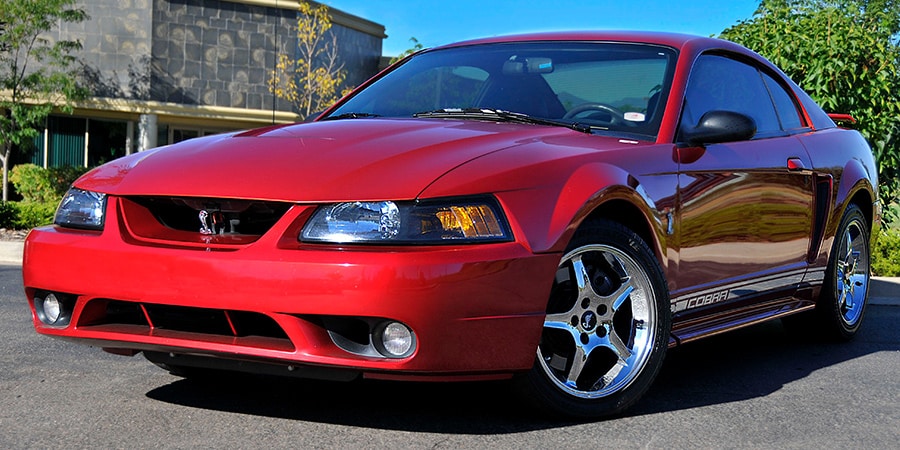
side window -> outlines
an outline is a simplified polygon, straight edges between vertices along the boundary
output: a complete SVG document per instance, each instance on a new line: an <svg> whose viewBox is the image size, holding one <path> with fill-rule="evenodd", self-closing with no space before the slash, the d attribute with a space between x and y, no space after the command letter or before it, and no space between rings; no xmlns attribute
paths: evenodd
<svg viewBox="0 0 900 450"><path fill-rule="evenodd" d="M781 133L781 127L768 90L758 69L752 66L723 56L713 55L702 55L694 66L686 92L684 110L682 118L682 126L695 126L706 112L713 110L724 110L742 113L754 119L757 126L757 137L763 137Z"/></svg>
<svg viewBox="0 0 900 450"><path fill-rule="evenodd" d="M772 96L781 125L783 130L790 130L804 127L799 112L790 94L773 78L769 75L763 72L763 78Z"/></svg>

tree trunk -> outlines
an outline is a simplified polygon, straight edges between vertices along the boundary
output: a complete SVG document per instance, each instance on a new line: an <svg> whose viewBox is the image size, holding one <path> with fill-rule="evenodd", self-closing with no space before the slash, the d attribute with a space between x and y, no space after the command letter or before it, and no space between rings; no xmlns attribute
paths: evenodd
<svg viewBox="0 0 900 450"><path fill-rule="evenodd" d="M7 142L4 146L5 148L2 155L0 155L0 161L2 161L2 198L3 202L8 201L9 197L8 180L9 170L8 166L9 156L11 153L11 144Z"/></svg>

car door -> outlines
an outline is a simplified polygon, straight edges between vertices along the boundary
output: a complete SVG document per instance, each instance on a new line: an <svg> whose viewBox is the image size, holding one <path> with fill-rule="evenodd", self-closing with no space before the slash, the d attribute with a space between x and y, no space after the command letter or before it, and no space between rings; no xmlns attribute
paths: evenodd
<svg viewBox="0 0 900 450"><path fill-rule="evenodd" d="M790 96L774 78L752 63L720 54L700 55L694 66L686 91L680 128L684 130L696 126L705 112L716 110L739 112L752 118L757 124L757 133L751 140L714 144L700 147L680 146L677 224L677 266L672 297L676 313L744 299L760 300L791 295L802 279L806 269L813 217L813 176L810 159L804 147L793 134L803 128L799 113Z"/></svg>

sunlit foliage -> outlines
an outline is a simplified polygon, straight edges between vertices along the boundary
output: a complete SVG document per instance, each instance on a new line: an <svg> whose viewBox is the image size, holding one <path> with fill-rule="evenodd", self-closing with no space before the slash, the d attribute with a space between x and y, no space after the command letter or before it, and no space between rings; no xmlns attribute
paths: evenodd
<svg viewBox="0 0 900 450"><path fill-rule="evenodd" d="M311 114L325 109L337 100L343 92L338 92L346 78L346 71L338 61L337 52L338 47L337 36L329 31L332 25L327 6L323 4L315 5L302 0L299 5L297 29L298 52L296 56L285 54L277 55L276 68L270 73L269 84L270 89L277 97L291 102L302 117L306 118Z"/></svg>

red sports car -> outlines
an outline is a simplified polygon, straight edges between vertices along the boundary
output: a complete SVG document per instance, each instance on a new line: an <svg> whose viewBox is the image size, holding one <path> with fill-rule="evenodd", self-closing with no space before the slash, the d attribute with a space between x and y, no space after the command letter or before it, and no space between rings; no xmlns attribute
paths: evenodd
<svg viewBox="0 0 900 450"><path fill-rule="evenodd" d="M38 333L101 347L115 354L138 354L173 372L191 374L212 368L344 380L359 378L430 381L512 379L528 399L559 415L591 417L617 413L634 404L656 377L668 347L775 318L825 336L847 339L856 333L864 316L869 278L870 235L880 220L875 161L861 134L841 128L775 66L743 47L721 40L672 34L602 32L538 34L477 40L422 51L380 73L312 122L206 137L131 155L95 169L75 182L58 209L54 225L35 229L27 238L24 257L24 285Z"/></svg>

